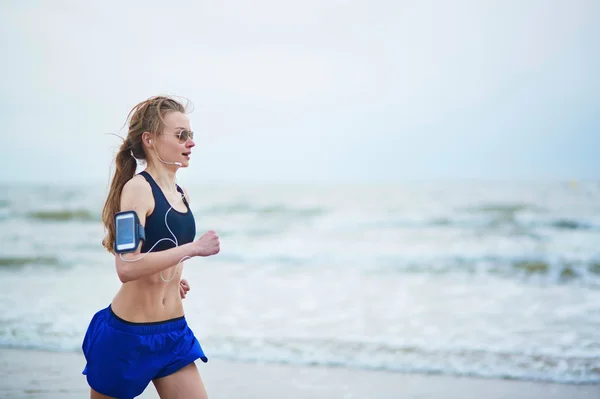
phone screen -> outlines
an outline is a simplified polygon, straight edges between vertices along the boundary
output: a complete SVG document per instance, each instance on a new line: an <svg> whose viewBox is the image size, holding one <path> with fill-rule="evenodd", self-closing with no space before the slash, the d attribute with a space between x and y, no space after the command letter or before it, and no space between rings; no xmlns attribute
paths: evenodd
<svg viewBox="0 0 600 399"><path fill-rule="evenodd" d="M116 244L117 250L121 250L130 249L134 248L135 244L135 229L134 218L132 214L126 214L117 216L116 221Z"/></svg>

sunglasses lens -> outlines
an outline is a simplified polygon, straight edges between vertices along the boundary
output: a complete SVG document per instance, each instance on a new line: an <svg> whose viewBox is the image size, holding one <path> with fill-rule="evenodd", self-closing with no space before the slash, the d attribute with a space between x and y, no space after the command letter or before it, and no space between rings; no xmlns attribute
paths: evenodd
<svg viewBox="0 0 600 399"><path fill-rule="evenodd" d="M183 129L176 133L176 134L179 138L180 143L185 143L188 139L188 138L193 140L194 134L192 131L188 131L188 130Z"/></svg>
<svg viewBox="0 0 600 399"><path fill-rule="evenodd" d="M181 130L179 134L179 141L182 143L186 142L188 138L193 136L189 131L185 130Z"/></svg>

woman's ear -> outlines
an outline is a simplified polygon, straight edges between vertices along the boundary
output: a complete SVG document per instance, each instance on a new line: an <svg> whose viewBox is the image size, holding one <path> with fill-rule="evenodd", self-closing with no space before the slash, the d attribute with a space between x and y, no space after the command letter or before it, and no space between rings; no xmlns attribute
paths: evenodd
<svg viewBox="0 0 600 399"><path fill-rule="evenodd" d="M149 132L144 132L142 136L142 140L147 146L151 145L152 141L151 136Z"/></svg>

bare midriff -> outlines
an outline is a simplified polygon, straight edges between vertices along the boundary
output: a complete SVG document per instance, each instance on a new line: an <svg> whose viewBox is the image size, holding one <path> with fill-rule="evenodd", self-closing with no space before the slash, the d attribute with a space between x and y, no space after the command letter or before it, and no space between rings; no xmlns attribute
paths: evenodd
<svg viewBox="0 0 600 399"><path fill-rule="evenodd" d="M184 314L183 306L180 294L179 284L183 267L183 263L178 266L174 266L167 269L162 272L163 278L170 282L166 282L161 278L160 273L136 280L124 283L113 299L111 306L114 313L119 317L127 321L137 323L164 321L183 316Z"/></svg>

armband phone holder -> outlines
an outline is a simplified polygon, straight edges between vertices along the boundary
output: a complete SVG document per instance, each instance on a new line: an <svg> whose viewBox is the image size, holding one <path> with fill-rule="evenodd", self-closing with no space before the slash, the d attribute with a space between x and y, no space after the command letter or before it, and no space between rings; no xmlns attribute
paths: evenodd
<svg viewBox="0 0 600 399"><path fill-rule="evenodd" d="M116 253L127 253L136 251L141 241L145 240L145 231L139 220L137 213L134 210L115 213L114 217L115 227L115 238L114 249Z"/></svg>

